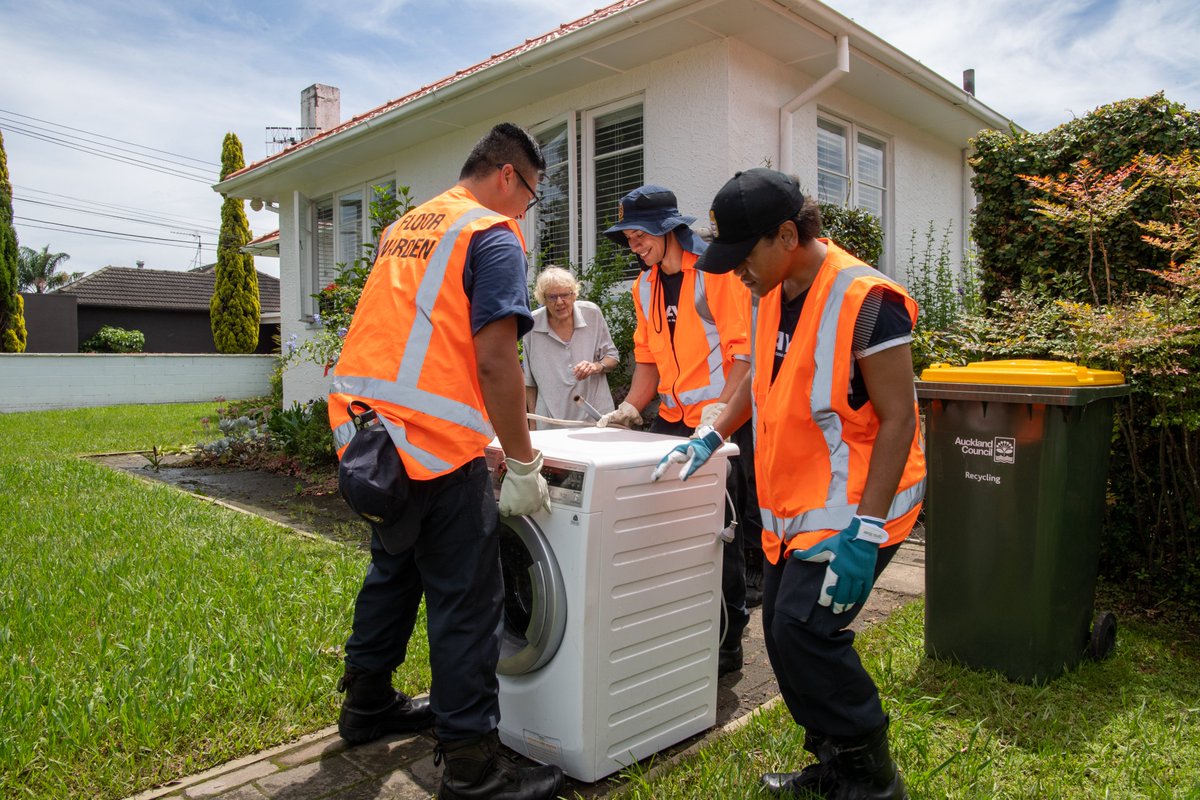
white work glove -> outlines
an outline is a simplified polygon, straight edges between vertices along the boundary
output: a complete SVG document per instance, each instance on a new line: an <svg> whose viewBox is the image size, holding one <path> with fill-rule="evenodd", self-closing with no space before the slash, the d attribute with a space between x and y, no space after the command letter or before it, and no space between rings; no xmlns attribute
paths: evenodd
<svg viewBox="0 0 1200 800"><path fill-rule="evenodd" d="M551 511L547 482L541 474L543 459L541 452L536 449L533 461L529 463L522 462L512 458L505 458L507 469L502 482L499 503L499 514L506 516L518 516L531 514L538 510Z"/></svg>
<svg viewBox="0 0 1200 800"><path fill-rule="evenodd" d="M704 434L699 431L703 428L713 428L717 419L726 406L726 404L721 402L715 402L705 406L702 410L699 424L693 433L691 438L698 438Z"/></svg>
<svg viewBox="0 0 1200 800"><path fill-rule="evenodd" d="M638 410L630 403L623 401L618 408L601 416L596 422L597 427L607 427L612 424L626 427L631 427L642 424L643 420Z"/></svg>

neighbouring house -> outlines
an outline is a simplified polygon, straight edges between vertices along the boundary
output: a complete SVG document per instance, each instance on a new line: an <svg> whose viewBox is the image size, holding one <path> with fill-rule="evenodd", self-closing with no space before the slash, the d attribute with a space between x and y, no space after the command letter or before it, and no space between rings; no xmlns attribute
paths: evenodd
<svg viewBox="0 0 1200 800"><path fill-rule="evenodd" d="M145 353L215 353L209 310L215 279L215 266L209 266L190 271L159 270L108 266L91 273L44 297L55 301L33 307L45 309L45 314L26 314L31 333L29 352L78 352L78 346L106 325L143 332L145 339ZM257 353L278 352L280 281L276 278L258 271L260 306L260 332ZM60 332L52 336L34 335L34 329ZM74 329L74 335L67 341L61 332Z"/></svg>
<svg viewBox="0 0 1200 800"><path fill-rule="evenodd" d="M541 205L522 222L530 250L549 263L584 265L594 256L602 232L623 193L647 181L673 187L684 211L705 220L710 200L723 183L739 169L768 165L799 175L802 187L820 200L869 209L882 221L886 241L880 269L901 280L912 232L950 229L956 266L967 246L967 221L975 200L970 186L969 139L982 129L1009 129L1010 120L831 8L814 0L623 0L341 123L336 91L317 84L302 93L302 119L312 135L224 179L215 190L278 210L282 337L303 339L314 332L312 293L338 275L338 264L353 262L370 233L367 207L373 186L408 186L418 203L451 186L471 145L493 124L507 119L530 128L542 143L548 162ZM285 403L326 394L329 379L317 365L297 364L285 373Z"/></svg>

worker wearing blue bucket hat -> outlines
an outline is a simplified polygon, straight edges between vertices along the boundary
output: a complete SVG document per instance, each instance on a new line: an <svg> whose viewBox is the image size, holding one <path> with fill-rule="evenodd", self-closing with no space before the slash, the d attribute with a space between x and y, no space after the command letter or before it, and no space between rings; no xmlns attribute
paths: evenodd
<svg viewBox="0 0 1200 800"><path fill-rule="evenodd" d="M693 267L707 245L689 226L696 218L680 214L675 193L661 185L646 185L630 192L619 201L617 222L603 233L617 244L632 250L643 268L632 289L637 322L634 338L635 367L629 392L619 408L602 416L597 423L601 428L610 424L641 425L641 412L658 394L658 414L649 428L652 432L685 437L705 433L749 368L749 293L732 275L706 275ZM723 580L726 619L718 659L719 674L740 670L743 660L741 637L750 618L746 605L744 538L741 526L734 526L734 540L723 549ZM747 456L734 459L727 482L735 509L740 507L748 490L744 463L750 456L749 425L742 443Z"/></svg>

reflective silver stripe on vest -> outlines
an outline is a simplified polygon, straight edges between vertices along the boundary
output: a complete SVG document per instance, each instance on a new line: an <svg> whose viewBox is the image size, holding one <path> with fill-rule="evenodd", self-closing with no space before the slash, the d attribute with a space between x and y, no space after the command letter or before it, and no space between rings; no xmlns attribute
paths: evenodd
<svg viewBox="0 0 1200 800"><path fill-rule="evenodd" d="M356 427L353 420L351 419L334 428L332 432L335 445L335 450L339 451L348 444L353 437L356 431Z"/></svg>
<svg viewBox="0 0 1200 800"><path fill-rule="evenodd" d="M381 400L420 412L491 438L494 434L492 427L478 410L466 404L446 398L418 388L417 383L423 369L433 330L431 319L434 305L444 282L455 245L464 228L476 220L496 213L480 207L466 212L452 223L435 248L427 265L415 298L416 311L395 378L391 381L366 376L335 376L330 393L342 393L369 400ZM408 441L402 429L383 420L396 446L433 472L447 469L450 465Z"/></svg>
<svg viewBox="0 0 1200 800"><path fill-rule="evenodd" d="M868 266L852 266L839 271L833 282L821 313L814 353L814 372L810 398L811 415L826 442L830 460L831 475L824 506L807 511L793 517L781 517L766 508L760 508L764 527L768 527L787 541L797 534L822 530L841 530L847 526L857 511L857 505L848 501L849 447L844 440L841 418L832 407L832 383L837 354L838 323L847 290L857 278L879 274ZM924 496L925 483L923 478L919 483L898 493L890 505L886 519L893 520L914 508ZM757 323L757 304L754 305L754 316Z"/></svg>
<svg viewBox="0 0 1200 800"><path fill-rule="evenodd" d="M694 306L700 318L709 350L706 358L709 374L709 381L707 385L679 393L679 399L683 404L692 405L719 398L725 387L720 335L707 302L703 272L695 271L694 290ZM651 298L648 279L639 281L639 295L644 313L649 320ZM660 402L668 408L678 408L674 398L669 395L660 393Z"/></svg>

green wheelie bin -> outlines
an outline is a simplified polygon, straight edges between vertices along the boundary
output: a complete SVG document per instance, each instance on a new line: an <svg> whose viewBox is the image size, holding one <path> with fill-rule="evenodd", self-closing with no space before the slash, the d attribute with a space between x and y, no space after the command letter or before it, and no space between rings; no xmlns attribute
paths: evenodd
<svg viewBox="0 0 1200 800"><path fill-rule="evenodd" d="M1088 655L1105 658L1115 645L1116 623L1112 614L1093 615L1115 398L1130 392L1120 373L1088 369L1068 362L1017 360L972 363L964 367L937 364L923 371L916 385L924 415L928 467L925 570L926 601L925 650L928 656L1001 672L1014 682L1041 683L1053 679Z"/></svg>

